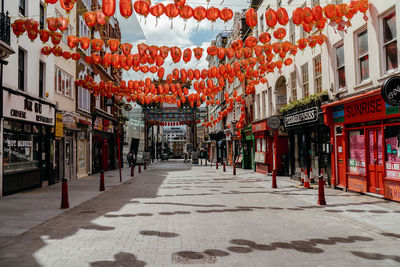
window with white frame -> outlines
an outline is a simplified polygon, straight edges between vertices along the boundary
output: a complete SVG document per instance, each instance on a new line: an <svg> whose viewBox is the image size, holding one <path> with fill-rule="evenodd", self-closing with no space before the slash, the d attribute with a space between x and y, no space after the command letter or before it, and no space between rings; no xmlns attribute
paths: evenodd
<svg viewBox="0 0 400 267"><path fill-rule="evenodd" d="M297 99L297 80L296 71L294 71L290 73L291 87L291 91L292 101L298 100Z"/></svg>
<svg viewBox="0 0 400 267"><path fill-rule="evenodd" d="M314 75L315 81L314 79L315 85L315 93L317 93L317 94L322 92L322 68L321 59L321 55L318 55L318 56L314 58Z"/></svg>
<svg viewBox="0 0 400 267"><path fill-rule="evenodd" d="M308 62L301 67L302 75L303 92L303 96L304 98L309 96L309 85Z"/></svg>
<svg viewBox="0 0 400 267"><path fill-rule="evenodd" d="M312 7L319 5L320 5L320 1L318 0L312 0Z"/></svg>
<svg viewBox="0 0 400 267"><path fill-rule="evenodd" d="M72 27L69 23L68 26L66 30L62 32L63 36L62 37L63 42L67 44L68 44L67 37L70 35L72 35Z"/></svg>
<svg viewBox="0 0 400 267"><path fill-rule="evenodd" d="M336 69L337 85L337 89L340 90L346 87L346 82L345 67L344 48L344 44L342 43L335 47L336 57Z"/></svg>
<svg viewBox="0 0 400 267"><path fill-rule="evenodd" d="M72 80L72 76L68 74L62 70L57 67L56 66L55 75L55 83L56 91L61 94L69 97L72 98L72 85L73 81Z"/></svg>
<svg viewBox="0 0 400 267"><path fill-rule="evenodd" d="M261 33L264 32L264 15L261 15L260 20L260 31Z"/></svg>
<svg viewBox="0 0 400 267"><path fill-rule="evenodd" d="M369 64L368 43L368 32L366 28L365 30L363 30L357 34L357 44L358 52L357 56L358 60L359 78L360 83L361 82L368 79L369 77Z"/></svg>
<svg viewBox="0 0 400 267"><path fill-rule="evenodd" d="M262 111L261 118L265 118L266 114L266 93L264 90L262 93Z"/></svg>
<svg viewBox="0 0 400 267"><path fill-rule="evenodd" d="M83 4L85 5L86 9L91 10L92 4L92 0L82 0ZM99 1L97 2L101 2L103 1Z"/></svg>
<svg viewBox="0 0 400 267"><path fill-rule="evenodd" d="M79 37L92 37L90 36L91 32L90 29L86 24L84 18L81 16L79 16ZM89 55L91 50L91 45L89 45L89 48L85 50L82 50L88 55Z"/></svg>
<svg viewBox="0 0 400 267"><path fill-rule="evenodd" d="M397 40L396 17L396 12L392 12L387 15L383 17L383 48L384 56L385 72L398 68L398 53Z"/></svg>
<svg viewBox="0 0 400 267"><path fill-rule="evenodd" d="M307 34L303 27L301 27L301 35L300 33L301 37L302 38L306 38ZM304 8L306 7L306 3L304 3L301 8L305 9Z"/></svg>
<svg viewBox="0 0 400 267"><path fill-rule="evenodd" d="M334 0L334 2L333 0L334 4L342 4L343 2L343 0Z"/></svg>
<svg viewBox="0 0 400 267"><path fill-rule="evenodd" d="M289 24L289 34L290 42L293 44L295 44L295 24L294 24L292 19L290 19Z"/></svg>
<svg viewBox="0 0 400 267"><path fill-rule="evenodd" d="M79 86L78 89L78 108L84 111L90 112L90 95L89 90ZM84 76L80 74L79 77L80 79L84 79Z"/></svg>
<svg viewBox="0 0 400 267"><path fill-rule="evenodd" d="M261 118L261 114L260 107L261 106L260 99L261 101L260 96L260 94L257 94L257 119L260 119Z"/></svg>

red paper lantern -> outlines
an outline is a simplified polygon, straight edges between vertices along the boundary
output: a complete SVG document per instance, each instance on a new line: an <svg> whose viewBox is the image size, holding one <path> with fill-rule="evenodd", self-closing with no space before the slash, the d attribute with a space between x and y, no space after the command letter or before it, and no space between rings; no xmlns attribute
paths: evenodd
<svg viewBox="0 0 400 267"><path fill-rule="evenodd" d="M101 39L94 39L91 41L93 50L97 52L102 50L104 43L105 42Z"/></svg>
<svg viewBox="0 0 400 267"><path fill-rule="evenodd" d="M171 20L179 15L179 9L178 5L174 4L175 3L171 3L167 5L166 4L165 11L165 15L171 19Z"/></svg>
<svg viewBox="0 0 400 267"><path fill-rule="evenodd" d="M206 10L203 6L199 6L195 8L194 8L193 12L193 16L198 22L198 23L202 21L206 16Z"/></svg>
<svg viewBox="0 0 400 267"><path fill-rule="evenodd" d="M165 6L161 3L159 3L155 5L150 7L150 13L154 16L158 18L159 17L165 13Z"/></svg>
<svg viewBox="0 0 400 267"><path fill-rule="evenodd" d="M180 61L182 54L182 52L180 48L175 46L170 48L171 57L172 57L174 63L176 63Z"/></svg>
<svg viewBox="0 0 400 267"><path fill-rule="evenodd" d="M303 20L304 12L303 8L299 8L301 7L297 8L293 11L292 18L294 24L298 26L299 25L303 23Z"/></svg>
<svg viewBox="0 0 400 267"><path fill-rule="evenodd" d="M271 39L271 35L269 33L265 32L264 32L260 34L259 37L259 41L264 44L268 43L268 41L269 43Z"/></svg>
<svg viewBox="0 0 400 267"><path fill-rule="evenodd" d="M53 32L56 31L57 31L58 28L57 19L53 17L50 17L46 19L47 25L48 25L48 29Z"/></svg>
<svg viewBox="0 0 400 267"><path fill-rule="evenodd" d="M327 4L329 5L325 6L324 11L325 17L329 19L333 19L336 15L336 8L334 4Z"/></svg>
<svg viewBox="0 0 400 267"><path fill-rule="evenodd" d="M54 4L59 0L45 0L46 4Z"/></svg>
<svg viewBox="0 0 400 267"><path fill-rule="evenodd" d="M288 66L292 64L293 62L294 61L290 58L287 58L287 60L286 58L284 62L285 66Z"/></svg>
<svg viewBox="0 0 400 267"><path fill-rule="evenodd" d="M123 43L122 45L121 43L121 48L123 53L125 56L129 56L131 52L131 50L133 46L129 43Z"/></svg>
<svg viewBox="0 0 400 267"><path fill-rule="evenodd" d="M42 42L45 43L49 40L50 36L50 31L49 31L45 29L41 29L40 31L39 29L39 35Z"/></svg>
<svg viewBox="0 0 400 267"><path fill-rule="evenodd" d="M94 27L96 24L96 13L94 12L85 12L83 16L86 24L89 27Z"/></svg>
<svg viewBox="0 0 400 267"><path fill-rule="evenodd" d="M287 12L285 8L281 7L282 8L279 8L276 12L277 19L279 23L280 24L284 26L289 22L289 17Z"/></svg>
<svg viewBox="0 0 400 267"><path fill-rule="evenodd" d="M84 50L88 49L90 45L90 38L88 37L80 37L79 39L81 48Z"/></svg>
<svg viewBox="0 0 400 267"><path fill-rule="evenodd" d="M323 19L323 10L321 6L317 5L312 8L313 19L316 23L317 22Z"/></svg>
<svg viewBox="0 0 400 267"><path fill-rule="evenodd" d="M32 42L36 41L35 40L38 36L38 29L29 29L28 32L28 37L31 41Z"/></svg>
<svg viewBox="0 0 400 267"><path fill-rule="evenodd" d="M114 15L116 7L116 1L114 0L103 0L102 11L105 16L110 17Z"/></svg>
<svg viewBox="0 0 400 267"><path fill-rule="evenodd" d="M120 41L116 39L109 39L107 42L107 43L109 47L112 52L117 52L120 44Z"/></svg>
<svg viewBox="0 0 400 267"><path fill-rule="evenodd" d="M53 55L57 56L55 57L59 57L61 56L63 52L61 47L59 46L55 46L52 51Z"/></svg>
<svg viewBox="0 0 400 267"><path fill-rule="evenodd" d="M304 7L303 10L304 11L303 16L303 21L308 24L312 22L313 22L313 14L311 8L307 7Z"/></svg>
<svg viewBox="0 0 400 267"><path fill-rule="evenodd" d="M191 60L192 54L192 50L190 48L186 48L183 52L183 60L186 64L187 63Z"/></svg>
<svg viewBox="0 0 400 267"><path fill-rule="evenodd" d="M119 0L120 14L125 18L129 18L132 14L133 13L132 0Z"/></svg>
<svg viewBox="0 0 400 267"><path fill-rule="evenodd" d="M62 38L62 34L58 32L53 32L51 35L51 40L54 45L56 45L60 44Z"/></svg>
<svg viewBox="0 0 400 267"><path fill-rule="evenodd" d="M66 51L65 50L62 54L63 58L66 60L70 59L72 55L71 54L70 52Z"/></svg>
<svg viewBox="0 0 400 267"><path fill-rule="evenodd" d="M69 47L72 49L78 45L79 43L79 38L73 35L71 35L67 37L67 42Z"/></svg>
<svg viewBox="0 0 400 267"><path fill-rule="evenodd" d="M273 32L274 37L279 40L281 40L286 36L286 32L285 28L282 27L277 29Z"/></svg>
<svg viewBox="0 0 400 267"><path fill-rule="evenodd" d="M59 30L61 31L65 31L68 27L68 18L61 17L57 17L57 25Z"/></svg>
<svg viewBox="0 0 400 267"><path fill-rule="evenodd" d="M202 55L204 49L200 47L195 48L193 49L195 58L198 60L201 60L199 59L203 56Z"/></svg>
<svg viewBox="0 0 400 267"><path fill-rule="evenodd" d="M20 19L15 21L11 24L12 30L13 28L13 33L18 37L23 34L26 30L26 28L25 21Z"/></svg>
<svg viewBox="0 0 400 267"><path fill-rule="evenodd" d="M74 6L75 0L60 0L60 4L62 9L63 9L68 13L72 10Z"/></svg>
<svg viewBox="0 0 400 267"><path fill-rule="evenodd" d="M274 9L269 8L265 13L265 17L267 25L271 28L274 28L276 26L277 22L277 15Z"/></svg>
<svg viewBox="0 0 400 267"><path fill-rule="evenodd" d="M53 50L53 48L49 46L46 46L41 49L41 53L47 56L51 54Z"/></svg>
<svg viewBox="0 0 400 267"><path fill-rule="evenodd" d="M251 8L249 8L245 13L246 21L247 25L252 28L256 26L258 21L257 13L255 9Z"/></svg>
<svg viewBox="0 0 400 267"><path fill-rule="evenodd" d="M233 15L233 11L231 9L227 8L222 8L224 9L220 10L220 16L221 20L222 20L226 23L230 20L232 19Z"/></svg>
<svg viewBox="0 0 400 267"><path fill-rule="evenodd" d="M96 21L98 25L102 25L103 26L107 23L106 18L106 17L101 9L100 9L96 11L95 10L96 16Z"/></svg>
<svg viewBox="0 0 400 267"><path fill-rule="evenodd" d="M149 14L150 10L150 5L147 1L141 0L136 0L134 4L134 8L136 12L137 13L145 17Z"/></svg>
<svg viewBox="0 0 400 267"><path fill-rule="evenodd" d="M75 52L76 53L72 53L71 57L74 61L78 61L81 57L79 53Z"/></svg>
<svg viewBox="0 0 400 267"><path fill-rule="evenodd" d="M207 19L213 22L214 22L218 19L220 15L220 11L219 9L214 7L211 7L207 9L206 14Z"/></svg>
<svg viewBox="0 0 400 267"><path fill-rule="evenodd" d="M257 38L253 36L250 36L246 38L245 43L246 46L252 48L256 46L258 42Z"/></svg>

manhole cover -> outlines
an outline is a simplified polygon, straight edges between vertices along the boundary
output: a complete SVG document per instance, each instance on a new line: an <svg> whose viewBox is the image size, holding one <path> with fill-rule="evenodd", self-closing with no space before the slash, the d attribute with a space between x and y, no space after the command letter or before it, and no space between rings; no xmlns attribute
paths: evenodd
<svg viewBox="0 0 400 267"><path fill-rule="evenodd" d="M216 256L212 253L207 253L209 254L199 252L187 251L181 251L172 254L172 263L177 264L214 264L218 261L217 260Z"/></svg>

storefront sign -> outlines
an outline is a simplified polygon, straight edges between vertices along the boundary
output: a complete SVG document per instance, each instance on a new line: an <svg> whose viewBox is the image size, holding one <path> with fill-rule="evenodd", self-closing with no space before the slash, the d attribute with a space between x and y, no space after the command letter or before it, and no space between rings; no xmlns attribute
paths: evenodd
<svg viewBox="0 0 400 267"><path fill-rule="evenodd" d="M63 114L59 113L56 114L56 118L55 135L57 137L63 137Z"/></svg>
<svg viewBox="0 0 400 267"><path fill-rule="evenodd" d="M285 116L284 117L284 123L285 127L289 127L302 124L314 122L318 121L318 109L319 108L316 107L309 109L300 112L289 114Z"/></svg>
<svg viewBox="0 0 400 267"><path fill-rule="evenodd" d="M275 130L279 128L281 124L281 120L279 116L275 115L270 117L267 120L267 124L270 129Z"/></svg>
<svg viewBox="0 0 400 267"><path fill-rule="evenodd" d="M390 78L383 83L381 89L381 94L384 101L390 105L395 106L400 106L400 76L396 76Z"/></svg>
<svg viewBox="0 0 400 267"><path fill-rule="evenodd" d="M63 116L63 123L66 124L73 124L74 122L74 116L72 114L68 113L64 113Z"/></svg>
<svg viewBox="0 0 400 267"><path fill-rule="evenodd" d="M262 123L257 123L252 125L252 132L257 132L266 131L267 129L267 123L265 122L260 122Z"/></svg>
<svg viewBox="0 0 400 267"><path fill-rule="evenodd" d="M5 90L1 93L3 93L3 111L4 117L43 124L50 125L54 125L55 121L55 108L49 105L41 103L41 102L29 99L24 96L20 95L15 95Z"/></svg>

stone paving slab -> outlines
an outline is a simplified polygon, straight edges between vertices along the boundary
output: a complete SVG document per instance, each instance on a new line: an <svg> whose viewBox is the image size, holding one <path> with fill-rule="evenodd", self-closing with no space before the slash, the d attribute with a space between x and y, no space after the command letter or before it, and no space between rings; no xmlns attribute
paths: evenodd
<svg viewBox="0 0 400 267"><path fill-rule="evenodd" d="M328 206L324 207L316 205L317 190L309 190L295 187L298 182L282 177L278 178L278 189L272 190L270 177L239 169L237 176L233 176L230 167L225 174L220 170L173 161L152 166L146 172L118 185L70 209L18 236L0 245L0 266L278 266L398 266L400 262L399 204L348 192L326 189Z"/></svg>

